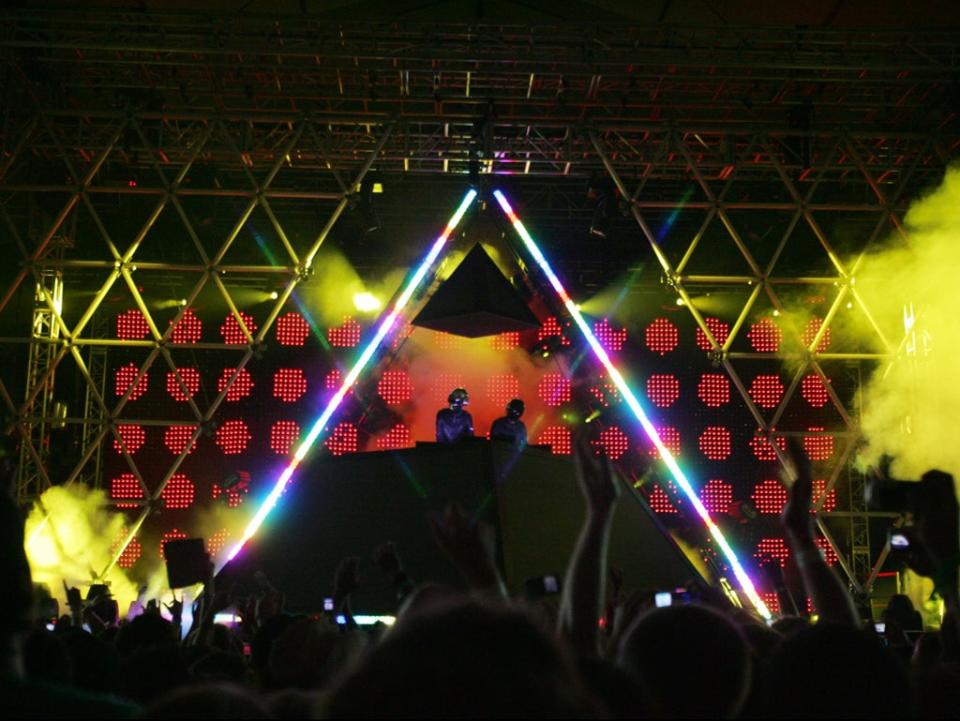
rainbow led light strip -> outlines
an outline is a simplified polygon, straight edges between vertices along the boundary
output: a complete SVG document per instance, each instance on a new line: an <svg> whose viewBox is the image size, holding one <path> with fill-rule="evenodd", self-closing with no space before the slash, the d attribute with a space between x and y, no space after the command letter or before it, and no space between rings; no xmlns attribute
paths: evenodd
<svg viewBox="0 0 960 721"><path fill-rule="evenodd" d="M278 501L297 468L319 437L346 395L394 325L398 317L424 279L451 235L476 197L477 192L472 189L467 192L458 208L415 272L410 278L397 300L381 322L374 336L367 345L320 416L316 419L307 435L297 448L291 460L281 473L270 492L246 527L242 537L230 550L220 567L233 560L247 542L258 530Z"/></svg>
<svg viewBox="0 0 960 721"><path fill-rule="evenodd" d="M545 258L501 191L495 190L494 195L531 255L540 267L588 342L595 355L616 385L631 410L658 451L677 483L697 512L724 555L745 594L761 616L768 621L772 618L770 611L758 594L751 580L725 537L713 520L670 451L665 445L634 394L597 339L589 325L567 293Z"/></svg>

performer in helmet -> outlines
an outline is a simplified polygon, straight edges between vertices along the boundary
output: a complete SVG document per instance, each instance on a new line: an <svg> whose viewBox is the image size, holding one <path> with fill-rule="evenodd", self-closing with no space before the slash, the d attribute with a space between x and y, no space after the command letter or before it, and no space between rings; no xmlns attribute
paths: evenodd
<svg viewBox="0 0 960 721"><path fill-rule="evenodd" d="M449 407L439 410L436 417L436 441L442 443L453 443L463 438L475 436L472 417L463 407L469 404L468 392L462 388L457 388L451 392L448 398Z"/></svg>
<svg viewBox="0 0 960 721"><path fill-rule="evenodd" d="M521 399L513 399L506 405L506 416L496 419L491 427L490 436L491 440L504 440L513 442L519 449L527 445L527 434L525 425L520 419L525 409L525 405Z"/></svg>

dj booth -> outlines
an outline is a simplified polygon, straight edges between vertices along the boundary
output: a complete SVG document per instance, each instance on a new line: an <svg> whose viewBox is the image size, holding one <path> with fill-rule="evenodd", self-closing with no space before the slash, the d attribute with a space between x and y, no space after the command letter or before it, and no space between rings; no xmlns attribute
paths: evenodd
<svg viewBox="0 0 960 721"><path fill-rule="evenodd" d="M526 580L553 574L562 578L585 515L585 502L577 484L574 458L552 454L547 448L529 447L519 453L511 444L478 439L453 445L419 443L415 448L327 457L305 463L256 537L221 573L221 582L252 588L259 571L287 596L288 610L311 612L321 609L324 597L331 595L335 569L344 556L360 556L361 588L352 596L356 612L389 613L397 607L391 580L384 577L372 559L373 549L387 540L395 541L408 575L416 582L431 581L459 586L464 582L434 541L428 518L451 502L458 502L467 514L491 523L496 532L497 559L511 593L523 594ZM612 527L609 564L623 569L627 587L671 590L697 576L697 571L657 520L641 495L625 482Z"/></svg>

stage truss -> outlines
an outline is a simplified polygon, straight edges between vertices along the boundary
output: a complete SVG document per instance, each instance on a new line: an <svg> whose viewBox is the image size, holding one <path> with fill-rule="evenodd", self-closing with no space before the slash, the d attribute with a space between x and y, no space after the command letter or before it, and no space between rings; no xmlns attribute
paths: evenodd
<svg viewBox="0 0 960 721"><path fill-rule="evenodd" d="M81 424L83 448L64 481L99 484L103 443L116 441L145 495L132 539L201 434L209 430L230 387L252 360L297 286L309 277L313 259L347 208L361 199L372 168L385 180L403 179L425 214L445 214L450 206L422 190L498 174L523 198L523 213L533 228L588 227L596 204L585 192L586 179L607 178L612 200L637 226L630 243L649 243L666 282L710 341L710 356L728 375L761 433L773 439L796 432L778 424L806 374L827 380L824 364L894 362L905 338L884 335L854 284L859 259L876 242L896 235L909 243L901 219L909 201L938 182L947 163L958 154L956 34L773 29L678 29L599 26L587 33L563 27L355 24L235 18L226 24L195 17L20 12L3 14L2 60L6 94L0 167L0 219L5 248L15 249L17 268L7 267L0 309L4 343L22 367L0 377L0 398L23 443L18 498L29 503L51 485L49 430L61 424ZM129 397L152 365L162 364L186 390L174 354L185 349L234 354L236 370L208 407L188 403L197 429L151 491L117 428L118 422L161 425L171 420L123 416ZM819 524L854 589L867 593L884 559L871 557L868 515L857 503L856 478L848 462L859 440L858 412L823 383L845 427L826 490L851 474L850 554L842 554L820 515ZM783 295L802 287L826 296L830 309L800 352L742 352L733 345L752 313L784 310ZM216 293L235 318L244 342L179 344L172 332L203 293ZM835 353L819 350L838 313L851 302L876 331L876 350ZM131 341L105 337L102 305L118 289L129 296L149 324L149 340ZM700 291L736 287L746 296L738 318L725 340L715 338L694 300ZM773 412L757 407L743 379L752 363L789 362L791 382ZM230 292L243 278L274 280L279 290L265 321L252 333ZM144 355L125 393L113 404L106 390L105 353L112 348L140 348ZM191 289L173 314L151 310L140 289L173 274L190 279ZM243 250L254 214L280 238L286 255L266 264ZM83 413L71 417L56 403L58 368L83 377ZM194 209L200 203L230 203L237 211L215 236L197 226ZM148 254L163 218L162 232L176 227L185 260L165 263ZM762 252L747 236L760 222L773 231ZM290 229L306 213L317 228L309 239ZM683 247L665 247L658 225L686 238ZM79 308L70 285L87 286L98 280ZM134 206L140 215L133 230L116 222ZM96 230L96 243L76 239L77 224Z"/></svg>

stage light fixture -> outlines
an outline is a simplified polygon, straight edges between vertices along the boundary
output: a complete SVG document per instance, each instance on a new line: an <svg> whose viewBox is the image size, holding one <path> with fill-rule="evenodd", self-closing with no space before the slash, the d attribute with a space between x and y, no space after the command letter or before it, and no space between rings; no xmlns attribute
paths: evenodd
<svg viewBox="0 0 960 721"><path fill-rule="evenodd" d="M368 343L321 414L313 423L288 464L281 473L244 530L240 538L231 548L220 567L234 558L260 527L280 498L297 468L322 434L329 430L328 424L345 397L395 324L416 290L423 282L453 232L476 197L478 193L471 188L465 195L456 211L421 263L410 277L388 313L381 321L374 336Z"/></svg>
<svg viewBox="0 0 960 721"><path fill-rule="evenodd" d="M353 302L356 309L361 312L368 313L376 312L381 309L382 305L379 299L369 292L360 292L353 295Z"/></svg>
<svg viewBox="0 0 960 721"><path fill-rule="evenodd" d="M761 616L769 620L772 615L759 595L736 554L719 527L714 522L690 482L643 409L638 399L595 336L589 324L577 308L537 245L501 191L495 190L494 195L530 254L546 276L591 348L595 356L605 368L611 380L616 384L628 406L660 454L676 482L703 522L726 559L745 594Z"/></svg>

